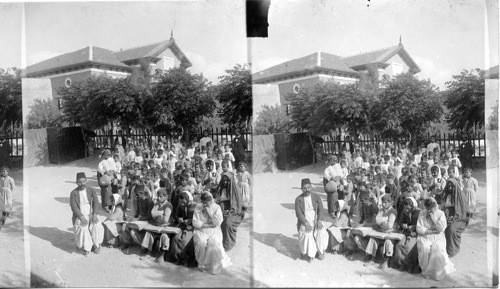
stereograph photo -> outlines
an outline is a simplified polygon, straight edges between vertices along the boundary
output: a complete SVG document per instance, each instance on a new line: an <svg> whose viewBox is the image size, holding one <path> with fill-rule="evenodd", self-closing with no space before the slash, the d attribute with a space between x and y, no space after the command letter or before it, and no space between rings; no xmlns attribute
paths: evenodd
<svg viewBox="0 0 500 289"><path fill-rule="evenodd" d="M490 287L498 287L498 190L499 1L307 1L222 1L0 2L0 132L0 287Z"/></svg>
<svg viewBox="0 0 500 289"><path fill-rule="evenodd" d="M220 287L247 287L251 286L250 249L251 205L250 201L252 140L251 127L251 84L244 24L245 10L244 2L133 2L29 3L24 6L26 37L26 67L23 80L23 97L26 151L24 170L28 184L31 287Z"/></svg>
<svg viewBox="0 0 500 289"><path fill-rule="evenodd" d="M498 248L498 200L491 186L497 189L498 155L496 142L498 133L496 116L484 119L498 110L498 91L494 90L498 73L498 3L487 2L426 1L397 3L386 1L297 1L271 4L269 14L269 38L252 39L252 76L254 103L254 237L254 283L274 287L354 287L375 286L404 287L470 287L498 285ZM489 81L491 100L485 101L485 78Z"/></svg>

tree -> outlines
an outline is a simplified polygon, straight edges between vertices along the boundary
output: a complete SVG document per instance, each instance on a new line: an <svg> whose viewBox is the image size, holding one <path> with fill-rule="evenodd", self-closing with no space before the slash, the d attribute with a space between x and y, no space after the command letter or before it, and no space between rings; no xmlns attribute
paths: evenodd
<svg viewBox="0 0 500 289"><path fill-rule="evenodd" d="M209 81L200 74L192 74L183 68L174 68L167 71L163 74L156 74L156 83L151 93L146 96L144 102L144 112L146 124L150 126L156 131L166 131L177 130L188 131L192 129L201 121L204 116L211 116L215 108L216 104L213 96L208 89Z"/></svg>
<svg viewBox="0 0 500 289"><path fill-rule="evenodd" d="M438 95L438 89L428 80L420 80L410 73L404 74L400 74L389 80L385 81L384 86L379 95L379 99L375 102L371 109L371 120L372 128L376 128L378 132L385 136L389 136L398 137L409 134L415 146L416 136L422 133L433 122L437 122L442 114L443 110Z"/></svg>
<svg viewBox="0 0 500 289"><path fill-rule="evenodd" d="M446 99L444 103L448 109L447 121L452 129L469 131L474 128L480 128L484 127L485 84L485 71L478 68L469 71L464 70L458 75L453 76L453 81L446 82L447 90L445 91Z"/></svg>
<svg viewBox="0 0 500 289"><path fill-rule="evenodd" d="M288 132L290 123L290 119L279 105L270 106L268 105L264 105L259 113L254 125L254 133L258 135L267 134L283 133Z"/></svg>
<svg viewBox="0 0 500 289"><path fill-rule="evenodd" d="M355 133L367 127L368 123L367 106L367 101L358 84L339 84L332 81L327 82L320 82L309 88L304 88L297 94L291 94L287 95L291 108L291 113L292 125L299 130L309 130L312 134L319 135L327 134L333 129L344 127Z"/></svg>
<svg viewBox="0 0 500 289"><path fill-rule="evenodd" d="M251 76L250 70L244 65L236 64L234 68L226 71L227 74L219 77L220 81L219 87L219 91L217 95L217 99L222 104L221 117L226 124L242 128L249 123L252 115L252 99Z"/></svg>
<svg viewBox="0 0 500 289"><path fill-rule="evenodd" d="M496 105L493 109L493 110L492 114L489 116L488 120L489 130L498 130L498 114L499 106L498 99Z"/></svg>
<svg viewBox="0 0 500 289"><path fill-rule="evenodd" d="M131 84L129 79L113 79L106 76L90 77L82 82L75 83L68 88L63 87L58 90L58 94L62 96L63 101L63 111L66 119L71 125L79 124L88 129L96 129L114 122L129 129L131 126L143 124L142 112L142 96L148 92Z"/></svg>
<svg viewBox="0 0 500 289"><path fill-rule="evenodd" d="M53 100L49 99L40 99L38 98L34 100L34 104L30 108L30 112L27 117L27 125L28 129L35 129L51 127L61 127L63 120L63 116L62 112L58 109L57 105Z"/></svg>
<svg viewBox="0 0 500 289"><path fill-rule="evenodd" d="M21 70L14 67L6 70L0 69L0 103L2 104L0 107L0 129L7 131L14 127L22 125L22 95L21 74Z"/></svg>

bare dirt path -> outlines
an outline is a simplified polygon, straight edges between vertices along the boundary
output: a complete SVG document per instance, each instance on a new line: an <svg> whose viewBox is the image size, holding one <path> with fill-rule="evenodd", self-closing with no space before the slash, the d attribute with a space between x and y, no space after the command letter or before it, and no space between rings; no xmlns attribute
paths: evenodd
<svg viewBox="0 0 500 289"><path fill-rule="evenodd" d="M297 240L296 219L294 208L294 200L301 192L299 187L302 178L310 178L313 185L313 190L322 196L326 209L326 195L323 190L322 181L322 172L324 168L315 168L309 166L289 172L254 174L254 181L255 185L253 193L254 221L254 277L257 286L288 287L325 287L368 287L375 286L404 287L484 287L491 286L491 275L488 271L486 205L486 171L478 171L473 174L478 181L480 186L478 197L478 209L474 220L472 220L462 236L461 253L452 259L457 271L441 281L435 281L427 279L420 274L414 275L392 269L380 270L375 266L368 265L363 262L364 252L357 252L353 261L348 260L342 255L326 254L325 260L321 261L316 259L310 264L299 259L300 253ZM331 223L331 219L327 219L328 227Z"/></svg>
<svg viewBox="0 0 500 289"><path fill-rule="evenodd" d="M23 174L22 170L13 170L8 174L15 180L16 188L13 193L13 209L3 228L0 231L0 287L25 287L29 286L29 274L26 273L24 243L23 206Z"/></svg>
<svg viewBox="0 0 500 289"><path fill-rule="evenodd" d="M250 287L250 242L251 214L242 224L238 232L238 239L235 248L228 253L233 265L216 276L201 272L196 268L188 268L168 263L158 264L153 262L153 256L143 257L139 256L140 247L134 245L127 253L113 248L103 248L99 255L92 253L86 257L76 251L71 220L72 213L69 204L69 194L76 186L74 181L77 172L85 172L89 180L89 184L96 188L99 196L99 190L96 179L96 169L98 161L95 157L87 160L80 160L62 166L50 165L26 169L26 183L29 187L30 215L29 229L31 248L31 285L38 287L176 287L184 286L189 287ZM100 218L105 218L101 212Z"/></svg>

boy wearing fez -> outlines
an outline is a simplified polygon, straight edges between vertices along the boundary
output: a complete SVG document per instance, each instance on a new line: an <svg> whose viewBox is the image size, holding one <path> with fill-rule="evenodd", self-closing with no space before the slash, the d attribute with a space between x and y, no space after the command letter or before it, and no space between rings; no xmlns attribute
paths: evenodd
<svg viewBox="0 0 500 289"><path fill-rule="evenodd" d="M104 229L97 216L98 204L97 195L93 189L86 186L87 180L84 172L79 172L76 177L76 183L78 187L70 193L70 204L73 214L72 219L76 243L78 251L84 249L84 254L86 257L94 246L94 253L99 254L100 252L100 247L104 237Z"/></svg>
<svg viewBox="0 0 500 289"><path fill-rule="evenodd" d="M311 263L313 258L317 257L320 261L324 259L324 253L328 245L329 240L329 236L323 224L323 207L321 198L316 194L312 194L311 191L312 186L310 180L307 178L301 181L302 194L297 197L295 201L295 210L298 220L297 225L299 244L301 252L301 258Z"/></svg>

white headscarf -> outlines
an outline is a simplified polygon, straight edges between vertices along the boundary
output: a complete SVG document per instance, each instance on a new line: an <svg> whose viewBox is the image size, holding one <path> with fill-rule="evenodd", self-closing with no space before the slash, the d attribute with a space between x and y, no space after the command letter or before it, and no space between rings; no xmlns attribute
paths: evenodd
<svg viewBox="0 0 500 289"><path fill-rule="evenodd" d="M114 201L114 205L112 207L111 212L114 213L117 205L122 204L123 204L123 200L121 196L122 195L117 194L113 194L112 197Z"/></svg>
<svg viewBox="0 0 500 289"><path fill-rule="evenodd" d="M414 209L418 208L418 206L417 202L414 197L408 197L405 199L411 199Z"/></svg>
<svg viewBox="0 0 500 289"><path fill-rule="evenodd" d="M194 199L192 195L189 191L185 190L186 191L182 191L181 194L184 193L186 193L188 195L189 201L193 201Z"/></svg>

